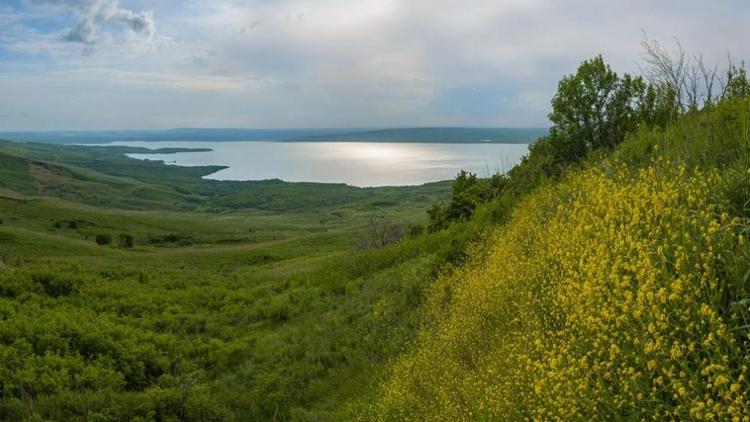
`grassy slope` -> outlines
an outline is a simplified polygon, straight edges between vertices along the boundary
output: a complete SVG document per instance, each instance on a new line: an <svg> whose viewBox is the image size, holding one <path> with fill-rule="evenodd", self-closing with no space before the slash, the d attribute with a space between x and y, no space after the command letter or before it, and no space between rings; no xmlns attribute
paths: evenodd
<svg viewBox="0 0 750 422"><path fill-rule="evenodd" d="M516 208L507 224L491 231L474 252L471 263L460 271L442 277L427 291L426 318L417 343L395 363L378 393L364 401L359 409L365 419L380 420L716 420L741 420L750 414L749 353L750 250L747 237L750 227L747 205L750 198L750 101L726 102L711 110L688 115L666 130L644 130L627 140L610 157L592 159L585 169L571 174L565 182L536 190Z"/></svg>
<svg viewBox="0 0 750 422"><path fill-rule="evenodd" d="M0 141L0 161L9 163L7 172L0 181L0 187L14 183L23 193L62 197L93 205L124 209L169 209L183 211L203 211L216 212L250 208L274 211L304 211L335 207L358 208L397 206L407 209L417 204L421 207L445 196L449 190L449 181L409 187L359 188L342 184L288 183L277 180L250 182L220 182L199 178L222 168L217 166L189 167L168 166L159 162L130 159L122 154L126 152L138 152L140 148L118 147L59 146L33 143L22 144ZM30 169L29 162L40 164Z"/></svg>
<svg viewBox="0 0 750 422"><path fill-rule="evenodd" d="M300 416L338 420L340 404L366 388L387 358L397 353L414 330L420 288L437 266L451 232L415 238L381 250L359 252L354 248L356 233L371 218L418 223L425 219L424 208L448 193L447 183L407 188L360 189L339 185L287 184L279 182L233 183L208 182L196 177L211 169L187 169L131 160L105 148L55 147L38 144L0 144L0 320L4 321L0 330L0 419L23 419L38 415L50 419L161 420L175 417L188 420L283 420ZM134 248L116 247L119 234L134 236ZM98 246L93 239L103 233L114 237L114 245Z"/></svg>

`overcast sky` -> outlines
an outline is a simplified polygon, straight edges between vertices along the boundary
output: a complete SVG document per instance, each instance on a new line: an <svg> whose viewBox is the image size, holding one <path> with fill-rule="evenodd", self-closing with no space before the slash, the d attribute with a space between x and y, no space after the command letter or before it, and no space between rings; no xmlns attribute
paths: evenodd
<svg viewBox="0 0 750 422"><path fill-rule="evenodd" d="M571 0L327 0L204 1L186 0L1 0L0 9L0 130L113 129L196 127L358 127L458 125L475 126L546 126L549 101L561 76L574 70L579 62L599 53L618 71L635 72L642 53L642 31L668 44L677 36L689 51L700 51L710 60L722 59L730 51L735 58L750 58L750 2L743 0L639 0L617 1Z"/></svg>

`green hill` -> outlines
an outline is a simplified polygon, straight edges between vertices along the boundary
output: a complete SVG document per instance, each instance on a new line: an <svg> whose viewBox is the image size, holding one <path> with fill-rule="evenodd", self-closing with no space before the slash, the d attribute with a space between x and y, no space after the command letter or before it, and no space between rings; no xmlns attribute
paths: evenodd
<svg viewBox="0 0 750 422"><path fill-rule="evenodd" d="M750 99L726 99L689 112L662 126L640 127L613 150L592 151L580 166L569 167L556 182L544 181L508 206L508 190L515 182L512 174L493 201L478 205L476 212L484 234L468 253L467 263L456 271L441 275L426 291L424 322L411 348L394 362L382 385L356 409L367 420L741 420L750 414L750 385L748 381L750 325L750 248L747 237L750 230ZM504 215L502 225L490 224L492 215Z"/></svg>
<svg viewBox="0 0 750 422"><path fill-rule="evenodd" d="M321 134L292 138L292 141L334 141L357 142L399 142L416 143L420 142L441 143L518 143L525 144L532 143L538 138L547 134L547 129L543 128L472 128L450 127L426 127L422 128L407 128L364 130L326 134Z"/></svg>
<svg viewBox="0 0 750 422"><path fill-rule="evenodd" d="M448 194L450 184L440 183L418 187L361 189L348 186L273 181L244 183L205 181L200 176L214 169L177 167L125 158L120 148L77 147L0 143L0 377L0 420L25 420L37 415L50 420L144 420L177 418L191 420L265 419L276 413L281 420L296 415L328 415L368 384L369 376L403 345L414 326L413 315L419 287L435 268L449 232L403 240L397 246L381 249L357 247L372 236L370 227L395 229L394 240L416 230L425 220L424 208Z"/></svg>

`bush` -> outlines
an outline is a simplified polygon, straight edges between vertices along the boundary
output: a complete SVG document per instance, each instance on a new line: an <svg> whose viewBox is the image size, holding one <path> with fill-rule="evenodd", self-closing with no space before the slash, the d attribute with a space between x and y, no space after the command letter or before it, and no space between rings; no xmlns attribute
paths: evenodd
<svg viewBox="0 0 750 422"><path fill-rule="evenodd" d="M183 234L169 233L171 234L161 235L163 236L153 235L148 238L149 243L156 245L170 245L187 246L192 244L196 241L192 236Z"/></svg>
<svg viewBox="0 0 750 422"><path fill-rule="evenodd" d="M107 234L97 234L95 238L95 242L99 245L107 245L111 244L112 240L112 239L111 235Z"/></svg>
<svg viewBox="0 0 750 422"><path fill-rule="evenodd" d="M420 224L414 223L412 223L408 225L407 229L407 233L409 237L416 237L424 233L424 226Z"/></svg>
<svg viewBox="0 0 750 422"><path fill-rule="evenodd" d="M132 248L134 245L134 239L132 235L126 234L120 234L119 237L119 242L118 242L120 247L128 248Z"/></svg>
<svg viewBox="0 0 750 422"><path fill-rule="evenodd" d="M42 286L43 291L48 295L56 298L62 296L67 296L73 293L77 287L79 283L78 279L74 275L63 272L56 272L48 271L48 272L32 274L32 280L36 283Z"/></svg>
<svg viewBox="0 0 750 422"><path fill-rule="evenodd" d="M359 249L363 250L379 248L395 243L402 239L406 234L406 226L403 224L394 223L376 219L371 219L365 227L361 229L357 241L357 245Z"/></svg>

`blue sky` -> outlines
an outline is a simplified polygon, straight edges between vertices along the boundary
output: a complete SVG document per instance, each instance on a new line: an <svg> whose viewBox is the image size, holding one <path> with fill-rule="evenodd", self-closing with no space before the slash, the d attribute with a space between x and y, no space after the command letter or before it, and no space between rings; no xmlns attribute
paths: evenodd
<svg viewBox="0 0 750 422"><path fill-rule="evenodd" d="M117 129L191 127L331 127L467 125L490 126L546 126L549 101L561 76L574 70L580 61L600 53L620 72L637 72L642 55L642 32L669 45L676 36L689 51L700 52L711 62L724 60L729 52L737 59L750 58L747 27L750 20L750 2L735 0L698 1L490 0L218 0L206 1L184 0L2 0L0 10L0 130Z"/></svg>

